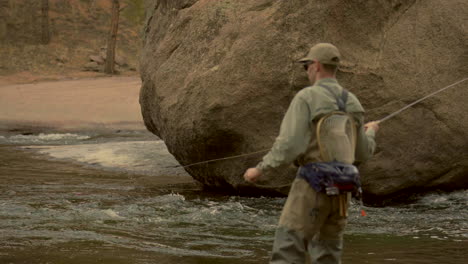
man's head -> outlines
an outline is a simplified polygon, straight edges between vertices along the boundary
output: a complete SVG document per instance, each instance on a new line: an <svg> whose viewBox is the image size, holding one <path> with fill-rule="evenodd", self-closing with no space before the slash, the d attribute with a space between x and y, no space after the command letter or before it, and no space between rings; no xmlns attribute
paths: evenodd
<svg viewBox="0 0 468 264"><path fill-rule="evenodd" d="M328 43L320 43L313 46L310 50L306 57L299 60L299 62L303 64L307 72L309 79L312 84L319 79L333 77L334 79L336 71L341 59L340 51L333 45Z"/></svg>

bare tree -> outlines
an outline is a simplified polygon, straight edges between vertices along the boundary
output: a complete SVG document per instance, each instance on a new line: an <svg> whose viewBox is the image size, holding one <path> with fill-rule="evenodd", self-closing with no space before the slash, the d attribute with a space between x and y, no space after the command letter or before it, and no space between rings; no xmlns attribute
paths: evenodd
<svg viewBox="0 0 468 264"><path fill-rule="evenodd" d="M119 18L120 7L119 0L111 0L112 2L112 11L111 26L108 37L107 43L107 47L106 62L104 72L110 74L114 74L115 70L114 69L115 53L116 41L118 28Z"/></svg>
<svg viewBox="0 0 468 264"><path fill-rule="evenodd" d="M50 40L49 25L49 1L47 0L42 0L41 3L41 22L42 36L41 41L43 45L45 45L49 44Z"/></svg>
<svg viewBox="0 0 468 264"><path fill-rule="evenodd" d="M0 0L0 43L6 40L7 32L7 23L9 20L8 10L10 7L10 5L9 0Z"/></svg>

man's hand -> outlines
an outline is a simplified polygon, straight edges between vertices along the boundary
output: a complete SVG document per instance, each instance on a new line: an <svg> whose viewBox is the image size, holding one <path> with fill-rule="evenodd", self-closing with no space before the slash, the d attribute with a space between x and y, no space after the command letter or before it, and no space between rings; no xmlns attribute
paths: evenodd
<svg viewBox="0 0 468 264"><path fill-rule="evenodd" d="M374 130L376 133L379 129L379 122L377 121L371 121L373 122L369 122L364 125L365 130L367 131L368 128L369 130L369 128Z"/></svg>
<svg viewBox="0 0 468 264"><path fill-rule="evenodd" d="M258 178L262 175L262 171L256 168L251 168L247 169L244 175L244 179L248 182L249 182L253 183L256 182Z"/></svg>

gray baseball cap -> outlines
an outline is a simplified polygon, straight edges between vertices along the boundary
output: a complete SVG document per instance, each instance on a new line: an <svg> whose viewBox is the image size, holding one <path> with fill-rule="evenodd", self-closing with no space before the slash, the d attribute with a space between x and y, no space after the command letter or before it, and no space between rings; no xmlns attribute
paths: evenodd
<svg viewBox="0 0 468 264"><path fill-rule="evenodd" d="M304 63L305 63L309 61L317 61L323 64L339 65L341 58L341 56L339 50L333 45L329 43L320 43L313 46L308 53L307 56L299 60L299 62Z"/></svg>

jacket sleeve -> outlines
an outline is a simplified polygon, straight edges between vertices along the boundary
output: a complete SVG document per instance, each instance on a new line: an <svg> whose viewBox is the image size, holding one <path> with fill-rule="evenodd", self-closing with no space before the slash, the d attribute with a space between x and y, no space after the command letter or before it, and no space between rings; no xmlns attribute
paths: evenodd
<svg viewBox="0 0 468 264"><path fill-rule="evenodd" d="M305 100L300 97L300 94L297 94L292 101L282 121L279 135L276 139L271 150L264 156L262 161L257 166L257 168L263 171L269 169L273 169L292 162L300 154L306 151L311 136L310 133L310 112L309 107Z"/></svg>
<svg viewBox="0 0 468 264"><path fill-rule="evenodd" d="M375 136L375 132L372 128L365 131L364 126L364 119L362 114L358 115L357 130L357 138L355 156L356 162L363 162L371 158L374 153L376 147Z"/></svg>

